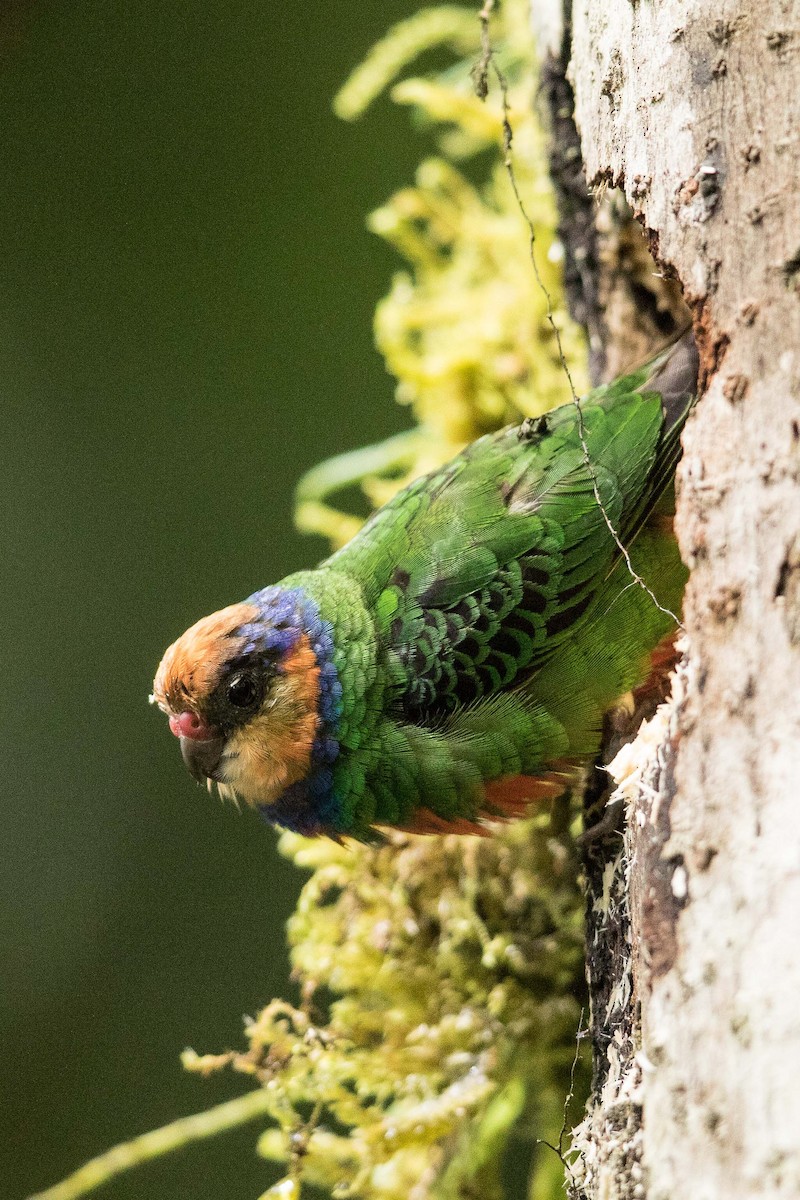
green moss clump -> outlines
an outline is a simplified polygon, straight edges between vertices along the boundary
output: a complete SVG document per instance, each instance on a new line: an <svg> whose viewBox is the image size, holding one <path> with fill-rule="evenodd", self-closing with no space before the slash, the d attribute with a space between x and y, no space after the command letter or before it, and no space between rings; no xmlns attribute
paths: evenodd
<svg viewBox="0 0 800 1200"><path fill-rule="evenodd" d="M531 229L512 188L503 153L503 96L497 87L484 102L477 98L471 72L481 47L478 14L463 8L428 8L393 29L337 97L337 110L347 118L354 118L422 50L445 42L463 56L439 76L408 79L394 85L390 95L431 131L440 152L420 164L414 185L401 190L368 218L371 230L392 244L407 262L376 311L375 336L390 372L397 379L396 398L413 409L420 433L393 442L370 458L360 451L334 459L311 472L298 489L297 523L302 529L323 534L338 546L354 534L359 522L327 502L341 486L360 482L371 504L384 503L404 482L444 462L472 439L523 417L536 415L572 398L548 313L548 299L532 268L529 250ZM506 83L507 118L513 130L513 170L534 233L538 272L552 302L554 317L578 392L588 384L584 332L570 319L564 303L555 201L547 170L544 135L534 109L538 72L529 23L528 0L505 0L492 30Z"/></svg>
<svg viewBox="0 0 800 1200"><path fill-rule="evenodd" d="M260 1080L273 1096L268 1109L277 1126L261 1137L260 1152L290 1165L289 1179L321 1186L333 1195L395 1200L426 1196L501 1198L502 1149L523 1109L536 1132L557 1140L578 1021L583 941L578 871L566 800L553 813L509 826L491 839L394 836L379 847L353 847L283 835L280 848L300 866L313 869L289 926L293 966L304 999L298 1008L275 1000L248 1027L249 1052L233 1056L233 1067ZM552 1195L553 1174L545 1172L536 1195ZM190 1056L186 1065L202 1071L218 1061ZM553 1156L552 1166L561 1187L560 1164Z"/></svg>
<svg viewBox="0 0 800 1200"><path fill-rule="evenodd" d="M503 1152L514 1127L558 1141L583 987L582 905L567 799L552 812L500 829L491 839L392 836L381 847L353 847L283 835L281 851L312 872L288 929L295 974L303 997L299 1008L274 1000L248 1028L249 1051L224 1059L262 1083L274 1125L259 1141L262 1154L287 1164L288 1174L268 1195L294 1197L305 1182L339 1197L390 1200L466 1197L501 1200ZM394 245L406 261L376 313L376 340L397 383L397 399L413 408L420 431L323 463L299 487L298 523L341 544L358 528L358 520L327 503L340 486L359 482L371 503L381 503L406 480L444 461L469 440L511 421L544 411L570 396L542 289L529 261L530 228L514 194L503 157L503 97L476 98L470 71L481 47L478 15L464 8L428 8L391 31L336 99L340 115L353 118L423 49L447 43L460 57L448 73L398 82L391 95L434 131L440 152L420 165L414 185L397 193L370 218L370 228ZM563 308L556 215L534 103L537 72L528 24L528 0L505 0L493 32L507 88L516 181L534 229L538 264L578 387L586 381L584 339ZM528 1194L537 1200L562 1194L564 1170L556 1155L537 1158ZM220 1060L189 1055L186 1066L205 1071Z"/></svg>
<svg viewBox="0 0 800 1200"><path fill-rule="evenodd" d="M583 989L583 920L569 801L563 797L550 812L501 828L488 838L390 836L380 847L346 846L283 835L280 850L311 873L288 929L300 1005L273 1000L247 1028L249 1049L242 1053L183 1057L187 1069L206 1073L230 1065L262 1085L243 1097L135 1139L88 1164L39 1200L74 1200L121 1170L268 1113L275 1125L258 1142L262 1155L286 1164L288 1174L265 1195L296 1200L306 1183L335 1196L373 1200L501 1200L504 1152L515 1127L526 1130L530 1158L534 1137L559 1141ZM439 152L420 165L414 185L400 191L370 218L370 228L394 245L407 262L376 311L376 339L397 382L397 399L413 408L419 431L320 465L298 489L297 524L341 544L357 530L360 521L328 504L331 494L357 481L371 502L380 504L405 481L443 462L469 440L523 416L539 414L570 397L544 294L529 260L532 221L538 265L578 390L585 384L585 343L564 309L555 210L534 103L537 75L526 0L504 0L491 29L504 79L515 177L528 217L520 210L503 157L503 96L477 99L470 71L481 49L478 12L458 7L431 7L393 28L336 99L339 114L352 119L422 51L450 46L458 59L447 72L394 85L392 96L433 131ZM528 1191L531 1200L549 1200L563 1193L564 1169L556 1154L535 1155Z"/></svg>

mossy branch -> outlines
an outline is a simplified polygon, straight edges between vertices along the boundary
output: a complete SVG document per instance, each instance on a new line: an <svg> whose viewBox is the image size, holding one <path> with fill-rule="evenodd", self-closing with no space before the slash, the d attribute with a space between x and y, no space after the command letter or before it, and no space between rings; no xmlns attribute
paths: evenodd
<svg viewBox="0 0 800 1200"><path fill-rule="evenodd" d="M78 1200L129 1170L200 1141L214 1137L221 1133L237 1128L266 1113L272 1100L265 1089L257 1089L207 1110L185 1117L121 1143L89 1161L72 1174L54 1186L32 1196L27 1200Z"/></svg>
<svg viewBox="0 0 800 1200"><path fill-rule="evenodd" d="M288 930L303 1007L272 1001L247 1028L248 1051L214 1058L185 1057L186 1067L204 1072L226 1063L269 1086L121 1145L32 1200L73 1200L134 1166L262 1115L273 1125L258 1141L261 1155L288 1164L289 1174L266 1195L296 1197L305 1183L352 1197L397 1200L423 1194L443 1199L470 1194L501 1200L501 1158L521 1113L529 1134L558 1139L583 985L582 903L570 805L566 797L549 813L503 828L492 839L389 837L382 846L353 848L285 835L280 849L311 872ZM541 129L533 112L537 75L526 0L507 0L492 17L503 74L503 93L476 100L471 69L482 42L479 13L463 8L430 8L395 27L339 93L338 113L353 118L423 50L449 44L460 58L448 72L397 84L392 94L436 133L439 154L421 163L413 185L401 190L369 219L372 230L394 245L407 263L376 312L375 339L397 384L397 399L412 408L418 429L319 465L299 483L297 525L341 545L361 523L357 514L336 511L334 494L357 483L371 506L381 504L407 480L439 465L467 442L512 421L540 414L568 397L562 362L567 355L578 390L586 381L584 336L565 311L556 212ZM531 1200L550 1200L564 1185L559 1159L535 1169ZM496 152L513 120L515 156L513 174ZM523 251L534 230L539 251L538 279Z"/></svg>

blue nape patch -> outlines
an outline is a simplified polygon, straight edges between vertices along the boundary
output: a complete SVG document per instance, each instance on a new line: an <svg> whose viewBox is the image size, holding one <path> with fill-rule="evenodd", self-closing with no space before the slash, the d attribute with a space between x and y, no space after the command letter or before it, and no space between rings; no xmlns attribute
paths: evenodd
<svg viewBox="0 0 800 1200"><path fill-rule="evenodd" d="M332 625L320 616L317 606L302 588L287 589L273 584L251 595L245 602L259 609L260 619L243 625L238 632L247 638L242 654L263 653L276 655L279 671L280 660L294 648L300 635L306 634L320 670L319 716L320 722L312 750L311 765L308 776L287 788L277 801L260 809L263 816L272 823L302 834L315 834L326 828L336 828L342 805L334 796L332 766L339 754L338 723L341 710L342 688L333 658L334 648Z"/></svg>

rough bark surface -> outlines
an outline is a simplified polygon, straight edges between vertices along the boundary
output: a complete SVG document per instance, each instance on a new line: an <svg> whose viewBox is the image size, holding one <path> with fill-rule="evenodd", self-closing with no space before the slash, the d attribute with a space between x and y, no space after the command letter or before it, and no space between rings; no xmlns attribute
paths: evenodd
<svg viewBox="0 0 800 1200"><path fill-rule="evenodd" d="M608 979L592 978L598 1063L594 1104L576 1139L575 1191L593 1200L719 1200L800 1195L800 583L800 10L787 0L574 0L572 71L578 121L589 186L618 185L641 221L657 261L680 280L693 313L703 362L705 394L685 433L677 526L682 551L692 570L684 611L688 648L677 701L660 731L664 740L637 792L623 852L608 862L601 920L616 928L619 945Z"/></svg>
<svg viewBox="0 0 800 1200"><path fill-rule="evenodd" d="M689 318L677 279L656 270L641 229L621 192L603 190L602 196L593 196L587 187L579 135L574 116L574 90L567 76L572 45L570 5L558 0L537 0L532 13L537 41L542 54L540 95L544 121L549 133L549 167L559 210L558 233L565 250L564 281L567 302L573 318L587 330L590 374L593 385L612 379L644 360L670 336L688 323Z"/></svg>

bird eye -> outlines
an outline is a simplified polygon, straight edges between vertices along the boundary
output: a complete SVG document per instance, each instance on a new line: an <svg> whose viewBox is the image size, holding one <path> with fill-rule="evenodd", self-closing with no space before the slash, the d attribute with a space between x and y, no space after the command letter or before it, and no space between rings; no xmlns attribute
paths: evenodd
<svg viewBox="0 0 800 1200"><path fill-rule="evenodd" d="M245 672L234 676L227 685L227 699L230 704L238 708L249 708L260 699L260 690L259 685L253 677Z"/></svg>

